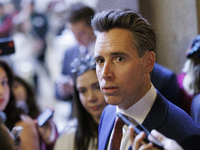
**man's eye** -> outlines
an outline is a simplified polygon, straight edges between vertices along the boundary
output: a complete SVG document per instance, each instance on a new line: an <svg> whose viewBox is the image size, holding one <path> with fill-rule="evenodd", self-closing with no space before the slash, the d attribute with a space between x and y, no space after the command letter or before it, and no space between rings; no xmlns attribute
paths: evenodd
<svg viewBox="0 0 200 150"><path fill-rule="evenodd" d="M121 57L117 57L116 60L118 61L122 61L124 59Z"/></svg>
<svg viewBox="0 0 200 150"><path fill-rule="evenodd" d="M104 60L102 59L98 59L97 58L96 63L100 64L104 62Z"/></svg>

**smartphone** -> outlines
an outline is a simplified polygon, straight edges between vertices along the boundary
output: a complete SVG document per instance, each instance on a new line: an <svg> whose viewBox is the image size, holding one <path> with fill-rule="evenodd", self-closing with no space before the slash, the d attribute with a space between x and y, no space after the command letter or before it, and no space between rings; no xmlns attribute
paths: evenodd
<svg viewBox="0 0 200 150"><path fill-rule="evenodd" d="M164 148L161 142L157 139L143 126L134 119L127 116L123 114L119 113L116 114L127 126L132 125L134 129L136 135L137 135L142 131L144 131L146 136L144 139L144 142L147 143L152 142L154 146L155 147L161 150L164 150Z"/></svg>
<svg viewBox="0 0 200 150"><path fill-rule="evenodd" d="M52 117L54 112L53 111L51 108L47 108L37 117L38 125L41 127L42 126Z"/></svg>
<svg viewBox="0 0 200 150"><path fill-rule="evenodd" d="M17 147L20 143L20 141L19 137L23 129L23 127L21 126L17 126L12 128L11 135L14 141L15 145L17 145Z"/></svg>
<svg viewBox="0 0 200 150"><path fill-rule="evenodd" d="M13 39L10 37L6 37L8 38L0 38L0 55L7 55L15 53L15 48Z"/></svg>
<svg viewBox="0 0 200 150"><path fill-rule="evenodd" d="M21 126L15 126L17 127L13 127L11 133L12 136L15 141L19 136L21 133L23 129L23 127Z"/></svg>

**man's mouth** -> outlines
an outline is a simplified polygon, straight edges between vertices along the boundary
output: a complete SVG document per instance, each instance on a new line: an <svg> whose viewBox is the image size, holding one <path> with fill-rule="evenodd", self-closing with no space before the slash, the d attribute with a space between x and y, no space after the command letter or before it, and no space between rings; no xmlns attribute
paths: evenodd
<svg viewBox="0 0 200 150"><path fill-rule="evenodd" d="M115 93L118 89L117 87L106 87L102 88L103 93L106 94L111 94Z"/></svg>

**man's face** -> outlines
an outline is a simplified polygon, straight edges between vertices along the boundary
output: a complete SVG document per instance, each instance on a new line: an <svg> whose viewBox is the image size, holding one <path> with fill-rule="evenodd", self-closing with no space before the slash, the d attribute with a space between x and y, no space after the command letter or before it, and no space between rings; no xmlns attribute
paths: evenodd
<svg viewBox="0 0 200 150"><path fill-rule="evenodd" d="M68 24L68 28L72 31L75 37L79 44L84 46L87 47L88 47L89 43L90 45L91 39L92 39L94 35L93 32L92 27L86 24L84 23L86 22L80 21L79 22L70 24Z"/></svg>
<svg viewBox="0 0 200 150"><path fill-rule="evenodd" d="M95 48L95 59L97 63L96 70L97 75L100 85L101 91L103 92L106 102L113 105L118 105L120 109L126 109L139 100L149 89L151 84L150 77L149 73L154 66L149 67L150 62L154 64L153 61L154 53L146 52L144 56L140 58L136 49L132 41L132 36L130 31L123 29L116 29L111 30L107 32L100 33L97 37ZM152 56L152 60L149 60L149 56Z"/></svg>

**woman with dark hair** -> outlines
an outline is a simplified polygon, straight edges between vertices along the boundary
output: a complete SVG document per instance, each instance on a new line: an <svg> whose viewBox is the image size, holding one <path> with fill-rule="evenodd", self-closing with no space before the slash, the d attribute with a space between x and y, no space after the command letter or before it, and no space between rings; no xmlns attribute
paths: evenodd
<svg viewBox="0 0 200 150"><path fill-rule="evenodd" d="M20 135L20 149L23 150L34 150L39 149L39 136L34 122L27 114L26 116L22 109L20 109L16 108L14 95L13 94L12 90L11 90L13 82L13 75L12 71L6 62L2 61L0 61L0 110L4 112L5 113L7 118L5 122L5 125L10 129L8 130L12 130L13 127L17 126L21 126L24 128L23 129Z"/></svg>
<svg viewBox="0 0 200 150"><path fill-rule="evenodd" d="M16 106L19 108L23 109L26 114L36 121L37 117L39 116L41 112L39 107L37 104L36 94L33 87L23 79L22 78L18 76L14 76L14 80L12 88L16 101ZM40 140L41 150L52 150L54 146L55 142L56 139L58 135L56 127L52 119L50 119L41 127L38 126L38 130L40 134ZM35 123L37 127L37 122L35 122Z"/></svg>
<svg viewBox="0 0 200 150"><path fill-rule="evenodd" d="M73 113L75 120L71 121L62 135L58 138L55 146L55 150L63 150L67 148L69 150L98 150L98 126L101 114L103 110L107 104L100 90L99 83L96 75L95 68L95 62L93 57L88 56L84 59L76 59L72 62L71 66L71 70L74 76L74 92L73 109Z"/></svg>
<svg viewBox="0 0 200 150"><path fill-rule="evenodd" d="M36 95L33 87L23 79L22 78L18 76L14 76L14 80L12 88L12 90L14 94L16 99L16 103L17 107L22 108L26 114L28 114L31 118L36 119L41 112L36 100Z"/></svg>

